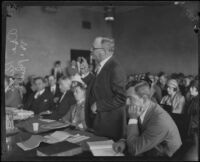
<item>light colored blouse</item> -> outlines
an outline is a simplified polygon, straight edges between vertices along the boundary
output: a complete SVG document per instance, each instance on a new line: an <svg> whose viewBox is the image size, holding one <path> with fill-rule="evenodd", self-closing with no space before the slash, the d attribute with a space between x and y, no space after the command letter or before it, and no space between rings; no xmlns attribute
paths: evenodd
<svg viewBox="0 0 200 162"><path fill-rule="evenodd" d="M71 123L76 125L78 127L82 129L86 129L87 127L85 121L85 101L84 101L79 104L72 105L70 109L66 115L62 118L63 121L67 121L71 122Z"/></svg>
<svg viewBox="0 0 200 162"><path fill-rule="evenodd" d="M164 96L161 101L161 104L172 106L172 113L181 114L183 113L184 106L185 104L185 100L184 96L183 96L178 92L172 97L168 95Z"/></svg>

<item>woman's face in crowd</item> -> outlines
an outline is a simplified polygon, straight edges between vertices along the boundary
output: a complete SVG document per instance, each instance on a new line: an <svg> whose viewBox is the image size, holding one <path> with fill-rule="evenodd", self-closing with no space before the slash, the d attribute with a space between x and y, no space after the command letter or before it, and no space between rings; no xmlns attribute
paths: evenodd
<svg viewBox="0 0 200 162"><path fill-rule="evenodd" d="M196 87L190 87L190 94L193 96L197 96L198 95L198 91Z"/></svg>
<svg viewBox="0 0 200 162"><path fill-rule="evenodd" d="M175 93L174 88L169 85L167 87L167 91L169 95L173 95Z"/></svg>

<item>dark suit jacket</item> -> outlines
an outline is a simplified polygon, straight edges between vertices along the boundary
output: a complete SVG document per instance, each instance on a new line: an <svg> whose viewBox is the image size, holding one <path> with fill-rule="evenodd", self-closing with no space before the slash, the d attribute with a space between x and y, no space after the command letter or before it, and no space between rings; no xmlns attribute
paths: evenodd
<svg viewBox="0 0 200 162"><path fill-rule="evenodd" d="M116 140L122 137L123 131L123 126L125 109L124 107L126 98L125 95L125 90L126 78L125 73L122 69L119 63L112 57L106 63L103 67L100 72L92 82L87 90L86 101L86 108L85 112L86 118L85 116L87 127L93 128L97 135L109 137ZM97 109L97 114L94 116L91 111L91 105L96 101Z"/></svg>
<svg viewBox="0 0 200 162"><path fill-rule="evenodd" d="M144 156L162 156L166 155L170 157L179 149L182 144L181 138L177 127L175 123L168 113L157 104L152 102L151 106L147 111L144 117L144 120L141 125L141 132L139 132L138 125L136 124L132 124L128 125L127 130L127 140L128 150L131 155L136 156L140 154L145 153L146 155Z"/></svg>
<svg viewBox="0 0 200 162"><path fill-rule="evenodd" d="M54 107L53 113L48 117L46 118L57 120L61 118L65 115L67 114L70 109L70 107L76 103L74 96L72 91L67 91L65 95L61 101L62 102L58 102L56 106L57 107Z"/></svg>
<svg viewBox="0 0 200 162"><path fill-rule="evenodd" d="M17 107L22 104L22 97L21 97L19 89L18 89L14 87L13 88L8 90L5 94L5 106L13 107Z"/></svg>
<svg viewBox="0 0 200 162"><path fill-rule="evenodd" d="M36 100L34 97L36 93L36 92L30 95L30 98L29 96L28 100L25 105L25 109L27 109L33 111L34 111L35 114L38 114L44 111L51 110L53 106L53 96L46 88L44 92L42 95L40 95Z"/></svg>
<svg viewBox="0 0 200 162"><path fill-rule="evenodd" d="M55 93L54 95L51 91L51 87L49 86L46 88L52 93L53 97L61 97L62 93L61 93L59 88L59 84L56 84L56 88Z"/></svg>
<svg viewBox="0 0 200 162"><path fill-rule="evenodd" d="M90 85L92 81L95 77L93 74L89 73L86 77L82 78L82 79L87 86L89 86Z"/></svg>

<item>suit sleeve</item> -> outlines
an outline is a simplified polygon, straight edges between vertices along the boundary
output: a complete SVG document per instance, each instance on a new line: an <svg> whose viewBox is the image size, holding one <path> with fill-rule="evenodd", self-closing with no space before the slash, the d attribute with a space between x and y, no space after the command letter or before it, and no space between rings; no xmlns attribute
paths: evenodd
<svg viewBox="0 0 200 162"><path fill-rule="evenodd" d="M71 106L70 110L66 113L68 114L65 114L62 118L63 122L64 121L72 122L72 114L74 107L75 106Z"/></svg>
<svg viewBox="0 0 200 162"><path fill-rule="evenodd" d="M128 134L127 139L128 150L131 155L136 156L140 154L150 150L155 147L160 143L161 143L163 139L166 135L167 134L167 130L165 128L164 124L161 125L160 123L164 123L161 121L156 121L148 123L148 127L144 131L139 137L139 133L138 129L137 124L132 124L128 125L127 134Z"/></svg>
<svg viewBox="0 0 200 162"><path fill-rule="evenodd" d="M107 99L103 99L96 102L97 106L97 110L100 111L104 112L105 111L111 111L117 108L122 107L125 103L126 98L125 95L125 89L126 79L125 72L118 66L116 66L111 73L110 80L112 95L113 93L112 97L111 97Z"/></svg>

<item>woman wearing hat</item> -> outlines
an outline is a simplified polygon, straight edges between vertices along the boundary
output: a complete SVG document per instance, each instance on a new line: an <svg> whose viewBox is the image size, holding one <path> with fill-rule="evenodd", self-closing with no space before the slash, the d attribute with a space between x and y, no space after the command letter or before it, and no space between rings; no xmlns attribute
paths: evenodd
<svg viewBox="0 0 200 162"><path fill-rule="evenodd" d="M72 89L76 102L76 104L72 105L70 109L66 115L62 118L62 121L67 122L65 121L72 123L76 128L85 130L87 127L86 128L85 117L85 106L86 90L86 86L84 82L81 79L79 75L74 75L76 76L72 77Z"/></svg>
<svg viewBox="0 0 200 162"><path fill-rule="evenodd" d="M172 113L178 114L182 114L183 113L183 109L185 104L185 100L184 96L182 96L179 90L179 88L177 80L173 79L170 79L167 84L167 92L168 94L162 98L161 103L163 105L167 105L172 107Z"/></svg>

